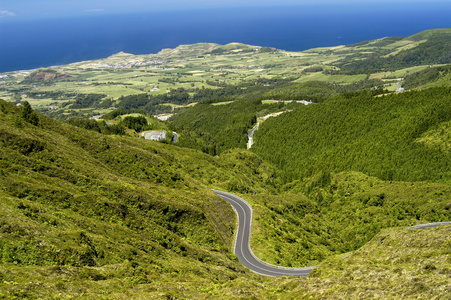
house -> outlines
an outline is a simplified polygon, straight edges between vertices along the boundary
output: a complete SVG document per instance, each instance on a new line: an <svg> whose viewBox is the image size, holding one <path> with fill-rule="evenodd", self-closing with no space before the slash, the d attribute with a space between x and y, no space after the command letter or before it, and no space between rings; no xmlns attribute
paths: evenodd
<svg viewBox="0 0 451 300"><path fill-rule="evenodd" d="M143 132L142 135L145 139L154 141L158 141L165 140L166 138L166 131L146 131L148 132Z"/></svg>

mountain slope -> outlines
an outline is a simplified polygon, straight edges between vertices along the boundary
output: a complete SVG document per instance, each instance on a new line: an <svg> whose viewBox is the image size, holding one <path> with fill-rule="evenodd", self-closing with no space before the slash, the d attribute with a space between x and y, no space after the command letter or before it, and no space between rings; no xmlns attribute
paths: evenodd
<svg viewBox="0 0 451 300"><path fill-rule="evenodd" d="M169 294L176 281L178 289L208 286L215 283L226 282L246 272L231 253L235 216L230 206L214 194L202 181L222 189L240 182L245 182L253 188L259 189L260 176L272 173L249 153L232 152L220 159L194 151L134 138L104 136L68 125L0 100L0 210L2 217L0 221L0 278L3 283L2 291L12 291L0 296L53 298L61 292L74 297L92 298L99 289L111 296L116 292L122 293L134 285L154 286L159 292L166 290ZM28 287L23 290L9 289L9 283L28 278L34 273L44 285L20 282ZM40 274L45 274L51 281L42 279Z"/></svg>
<svg viewBox="0 0 451 300"><path fill-rule="evenodd" d="M134 298L138 299L205 298L244 299L253 297L271 299L295 297L309 294L316 298L326 295L333 298L364 290L366 285L331 287L330 282L341 284L336 269L343 268L332 260L317 272L321 278L294 279L290 278L264 278L246 271L231 253L235 216L230 207L211 192L210 187L243 193L257 205L256 221L263 236L273 234L265 231L265 219L282 220L286 227L269 224L279 234L297 222L286 210L291 210L291 201L285 195L273 196L280 187L279 172L248 151L229 151L218 157L212 157L193 150L126 137L106 136L73 127L37 114L26 106L20 109L9 103L0 101L0 200L0 215L0 296L6 298L95 298L113 299ZM309 200L300 194L295 196L305 202L311 201L313 210L301 203L295 208L302 213L307 213L308 228L315 234L323 234L322 229L316 230L316 218L312 216L315 201L321 201L319 194L327 188L337 192L338 200L352 203L362 195L359 189L372 190L369 186L349 186L357 179L346 176L342 183L332 182L330 187L320 179L312 179ZM434 269L431 283L436 283L449 264L445 262ZM443 256L436 245L430 245L433 260ZM418 290L417 295L440 295L440 291ZM404 282L400 279L392 288L394 293L402 288ZM285 198L289 205L281 209L276 200ZM396 274L396 270L381 273L380 277ZM371 207L381 197L367 200ZM415 270L406 269L408 276L416 276ZM443 186L444 193L438 198L446 200L448 193ZM408 215L406 220L391 225L411 223ZM358 267L363 269L372 265L362 262ZM428 263L426 256L414 262ZM278 216L258 205L263 205L280 215ZM439 210L434 206L434 213L446 210L446 206ZM293 228L303 234L299 224ZM343 215L353 213L353 207ZM387 204L392 195L387 194ZM295 183L295 189L303 186ZM338 190L332 186L339 183ZM325 194L327 202L331 197Z"/></svg>
<svg viewBox="0 0 451 300"><path fill-rule="evenodd" d="M353 94L345 94L327 102L300 108L272 119L267 120L255 134L252 150L264 159L275 164L292 175L292 180L310 176L320 171L325 172L357 171L386 180L451 182L451 157L449 151L445 151L437 144L422 141L451 120L450 89L445 87L378 97L366 92ZM449 136L444 132L433 139L442 139L441 145L449 143Z"/></svg>
<svg viewBox="0 0 451 300"><path fill-rule="evenodd" d="M394 44L400 44L403 46L412 42L418 42L414 47L401 48L393 52L376 52L361 60L355 60L351 62L340 63L339 66L342 70L351 71L359 71L367 74L371 70L384 70L389 71L421 65L442 64L451 64L451 29L435 29L421 32L405 38L400 41L396 41Z"/></svg>

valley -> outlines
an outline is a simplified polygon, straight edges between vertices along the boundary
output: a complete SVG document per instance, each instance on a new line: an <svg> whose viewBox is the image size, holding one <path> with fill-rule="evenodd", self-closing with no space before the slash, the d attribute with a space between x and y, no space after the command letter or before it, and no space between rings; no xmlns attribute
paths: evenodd
<svg viewBox="0 0 451 300"><path fill-rule="evenodd" d="M295 52L235 43L223 45L205 43L181 46L147 55L116 54L109 58L41 69L0 74L0 198L0 299L125 299L271 299L416 298L446 299L451 291L450 224L420 229L409 227L430 223L451 221L451 80L451 29L436 29L405 37L391 37L349 45ZM252 206L252 231L249 235L252 255L270 265L299 269L320 265L303 275L273 277L256 274L240 263L241 258L235 247L239 218L224 197L232 193ZM167 136L160 141L145 140L143 133L165 131ZM256 127L252 146L248 150L249 131Z"/></svg>

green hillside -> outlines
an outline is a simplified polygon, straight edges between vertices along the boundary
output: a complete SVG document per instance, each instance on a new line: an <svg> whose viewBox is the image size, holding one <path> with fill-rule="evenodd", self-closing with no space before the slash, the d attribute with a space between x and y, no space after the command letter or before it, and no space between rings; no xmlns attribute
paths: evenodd
<svg viewBox="0 0 451 300"><path fill-rule="evenodd" d="M411 42L419 43L413 47L410 46L405 48L401 47L394 51L386 46L379 47L372 53L363 59L350 61L346 60L339 62L337 66L343 71L351 72L352 71L366 74L370 71L392 71L400 69L422 65L441 64L451 64L451 58L450 52L451 48L451 29L435 29L422 32L395 42L399 45L406 44L412 45Z"/></svg>
<svg viewBox="0 0 451 300"><path fill-rule="evenodd" d="M447 65L445 66L431 67L411 74L406 76L403 82L403 87L407 89L422 88L440 86L448 86L451 81L451 66Z"/></svg>
<svg viewBox="0 0 451 300"><path fill-rule="evenodd" d="M235 216L231 207L211 192L210 186L225 189L243 180L255 188L265 184L261 177L271 178L272 171L254 159L251 153L232 152L221 158L215 158L195 151L133 138L105 136L52 120L24 107L20 109L9 103L0 100L0 187L0 208L2 217L0 223L0 261L1 297L25 297L58 298L60 293L77 298L103 294L106 299L140 285L154 286L154 293L165 295L181 289L205 288L212 284L228 282L241 274L248 274L231 253Z"/></svg>
<svg viewBox="0 0 451 300"><path fill-rule="evenodd" d="M403 226L407 227L418 223L439 222L451 220L451 189L450 185L424 182L406 182L384 181L361 173L349 171L327 176L323 173L307 179L301 183L292 183L284 188L292 191L276 195L261 194L244 196L254 207L255 220L251 242L255 254L265 261L282 266L305 266L316 265L328 257L355 250L363 246L384 228Z"/></svg>
<svg viewBox="0 0 451 300"><path fill-rule="evenodd" d="M10 299L349 299L370 298L448 299L450 290L450 226L408 231L406 227L422 223L451 221L451 82L449 54L450 29L436 29L405 37L392 37L350 45L293 52L236 43L221 45L205 43L181 46L149 55L117 54L105 59L45 69L8 73L0 78L1 90L7 101L0 100L0 298ZM231 206L213 193L212 188L235 193L253 206L251 248L259 258L271 264L296 267L322 264L306 278L274 278L257 275L242 266L233 253L237 217ZM178 132L177 144L147 141L137 133L151 128ZM251 150L245 150L249 130L259 121ZM174 114L167 122L155 119L156 114ZM277 112L285 113L265 120L261 117ZM314 100L308 106L291 100ZM394 92L402 86L407 92ZM94 114L98 120L87 119Z"/></svg>
<svg viewBox="0 0 451 300"><path fill-rule="evenodd" d="M294 282L286 279L280 279L276 285L282 290L287 290L283 295L283 299L363 299L450 299L449 292L451 288L449 275L450 253L450 241L451 225L446 226L419 230L407 230L403 228L390 229L384 230L351 256L345 259L338 257L329 260L313 272L307 281L298 281Z"/></svg>
<svg viewBox="0 0 451 300"><path fill-rule="evenodd" d="M319 172L357 171L386 180L409 181L426 181L451 183L451 153L439 144L449 144L449 132L447 125L451 119L450 88L446 87L382 96L374 96L370 93L344 94L324 103L303 107L275 118L267 120L255 134L255 143L252 150L264 159L273 163L290 174L290 180L300 179L311 176Z"/></svg>
<svg viewBox="0 0 451 300"><path fill-rule="evenodd" d="M9 103L0 101L1 175L0 207L2 218L1 223L0 262L1 296L7 298L130 298L247 298L251 297L262 298L294 297L299 293L308 293L310 283L316 286L312 294L315 298L325 294L335 297L365 288L365 283L347 291L346 285L337 290L330 287L330 282L339 282L336 269L344 265L333 260L313 274L322 278L292 279L265 278L251 273L242 267L231 252L235 218L230 206L211 193L210 186L241 194L255 207L252 246L256 254L270 262L288 266L316 263L334 255L357 249L368 241L383 228L450 219L450 191L448 185L421 183L396 183L386 182L357 173L312 177L304 182L294 182L283 188L280 171L268 165L250 151L229 151L216 158L193 150L123 136L105 136L44 117L26 107L18 108ZM434 265L431 282L440 282L440 273L450 264ZM430 245L430 259L437 260L444 251ZM382 272L380 276L396 276L396 269ZM402 290L403 281L399 279L392 291ZM416 295L432 293L426 285ZM414 268L405 270L414 278L418 271ZM415 262L427 265L429 260L425 257ZM369 259L368 264L358 265L363 269L372 268Z"/></svg>

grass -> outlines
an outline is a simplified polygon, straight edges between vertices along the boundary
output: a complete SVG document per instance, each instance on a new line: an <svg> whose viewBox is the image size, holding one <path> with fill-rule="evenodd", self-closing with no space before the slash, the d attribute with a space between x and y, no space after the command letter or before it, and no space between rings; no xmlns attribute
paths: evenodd
<svg viewBox="0 0 451 300"><path fill-rule="evenodd" d="M415 142L426 144L428 147L438 147L441 151L449 153L451 149L451 143L449 142L451 139L451 122L443 122L437 126L437 127L426 132L419 138Z"/></svg>
<svg viewBox="0 0 451 300"><path fill-rule="evenodd" d="M338 258L330 260L314 271L312 277L325 280L326 279L335 278L336 290L332 292L325 292L324 296L330 294L334 298L333 294L345 294L350 298L395 298L400 297L404 299L449 299L451 289L450 276L450 259L451 251L449 235L451 231L451 226L447 225L438 227L416 230L407 230L403 228L387 229L383 231L375 237L371 241L348 258L343 260Z"/></svg>
<svg viewBox="0 0 451 300"><path fill-rule="evenodd" d="M429 67L429 65L427 66L419 66L411 68L402 69L394 72L389 75L398 78L403 78L408 74L414 73L425 69Z"/></svg>

